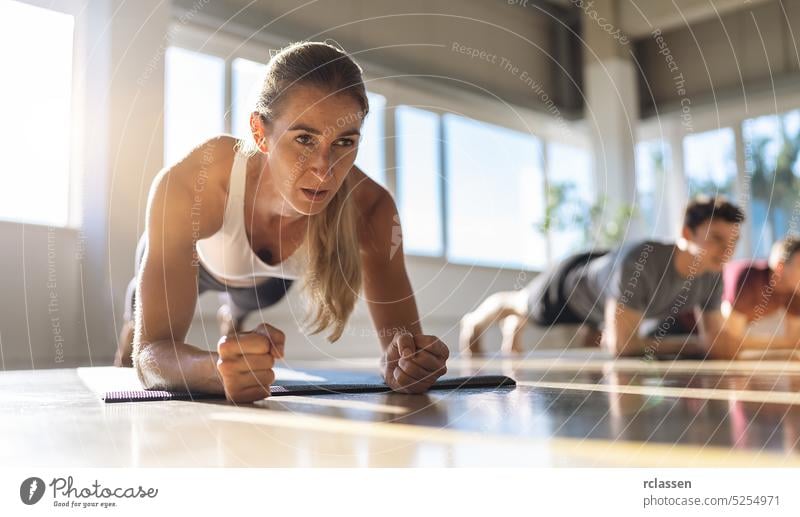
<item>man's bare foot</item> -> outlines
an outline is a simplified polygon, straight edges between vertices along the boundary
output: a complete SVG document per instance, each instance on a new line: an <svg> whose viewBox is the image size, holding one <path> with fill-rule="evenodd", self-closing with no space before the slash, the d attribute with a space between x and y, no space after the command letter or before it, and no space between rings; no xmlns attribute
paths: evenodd
<svg viewBox="0 0 800 517"><path fill-rule="evenodd" d="M482 355L481 337L485 330L484 328L480 327L473 322L471 314L467 314L462 319L460 323L460 332L459 343L461 355L467 357L475 355L476 356Z"/></svg>
<svg viewBox="0 0 800 517"><path fill-rule="evenodd" d="M121 367L132 367L132 347L134 335L134 323L125 321L123 324L119 339L114 361L114 366Z"/></svg>

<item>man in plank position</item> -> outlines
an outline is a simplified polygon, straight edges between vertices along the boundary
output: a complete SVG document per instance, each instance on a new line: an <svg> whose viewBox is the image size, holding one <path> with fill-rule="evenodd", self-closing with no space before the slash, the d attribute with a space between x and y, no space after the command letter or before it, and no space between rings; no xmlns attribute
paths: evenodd
<svg viewBox="0 0 800 517"><path fill-rule="evenodd" d="M521 335L526 321L541 326L564 324L582 324L599 332L602 346L616 356L653 356L657 354L701 355L713 358L732 358L738 345L722 334L724 319L721 312L723 268L733 254L745 216L742 210L725 199L702 196L692 200L686 208L680 238L674 243L647 241L633 242L611 251L593 251L568 257L537 277L522 290L496 293L489 297L474 311L464 316L461 322L460 346L463 354L481 353L480 338L491 324L499 321L503 338L503 351L521 352ZM696 335L675 336L672 328L678 326L679 316L688 310L695 311L699 331ZM653 332L645 333L643 328L655 322L657 327Z"/></svg>

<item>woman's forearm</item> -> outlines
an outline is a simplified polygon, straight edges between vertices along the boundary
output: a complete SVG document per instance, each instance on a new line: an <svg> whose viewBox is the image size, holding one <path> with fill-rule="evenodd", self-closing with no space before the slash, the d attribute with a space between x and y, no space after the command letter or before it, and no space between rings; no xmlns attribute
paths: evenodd
<svg viewBox="0 0 800 517"><path fill-rule="evenodd" d="M784 335L769 336L757 335L747 335L741 339L741 348L747 350L792 350L798 348L799 343L797 339L792 339Z"/></svg>
<svg viewBox="0 0 800 517"><path fill-rule="evenodd" d="M216 368L217 356L216 352L205 351L186 343L176 343L170 340L164 340L148 343L142 343L134 358L134 364L140 380L146 389L182 390L209 393L225 393L221 378Z"/></svg>
<svg viewBox="0 0 800 517"><path fill-rule="evenodd" d="M388 348L397 333L409 333L413 335L421 335L423 331L413 290L404 268L392 275L386 273L380 277L380 281L370 281L374 277L378 277L377 273L367 275L364 288L368 307L374 327L383 350Z"/></svg>
<svg viewBox="0 0 800 517"><path fill-rule="evenodd" d="M396 333L409 333L413 335L417 335L422 334L422 328L417 309L413 296L411 296L402 301L388 304L376 305L370 306L373 323L380 342L384 351L392 342Z"/></svg>

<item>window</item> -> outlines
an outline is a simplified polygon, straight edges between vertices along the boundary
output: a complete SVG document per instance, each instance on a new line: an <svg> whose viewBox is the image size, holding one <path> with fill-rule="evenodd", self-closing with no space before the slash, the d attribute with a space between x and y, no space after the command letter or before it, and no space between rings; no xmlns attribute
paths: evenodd
<svg viewBox="0 0 800 517"><path fill-rule="evenodd" d="M591 155L582 147L561 143L548 143L549 190L545 192L544 143L536 136L452 114L444 115L411 106L391 106L387 98L374 92L367 92L370 110L364 122L355 164L377 182L387 188L386 155L386 109L393 110L397 170L392 185L403 224L403 247L407 254L440 257L456 263L542 270L553 260L592 245L591 214L597 203ZM266 64L232 55L229 68L221 57L172 46L166 52L165 105L165 160L172 164L204 139L227 130L239 138L249 138L249 118L263 83ZM230 127L225 124L226 98L230 98Z"/></svg>
<svg viewBox="0 0 800 517"><path fill-rule="evenodd" d="M172 164L178 161L201 142L216 135L224 132L224 112L225 70L224 60L218 57L192 51L177 47L169 47L166 52L165 66L164 153L165 164Z"/></svg>
<svg viewBox="0 0 800 517"><path fill-rule="evenodd" d="M543 268L547 263L545 238L539 227L543 218L544 197L541 142L534 136L447 113L443 118L446 143L446 193L448 245L447 258L453 262L508 267Z"/></svg>
<svg viewBox="0 0 800 517"><path fill-rule="evenodd" d="M773 242L781 238L792 229L796 232L800 214L796 214L797 193L800 188L800 110L780 115L766 116L745 120L743 126L745 165L745 179L749 181L750 205L747 210L753 233L753 252L755 256L766 257Z"/></svg>
<svg viewBox="0 0 800 517"><path fill-rule="evenodd" d="M13 1L0 1L0 46L3 50L4 77L0 84L0 137L5 149L15 150L4 154L4 169L14 173L14 188L0 188L0 218L10 220L55 226L68 226L69 219L71 139L72 127L71 110L74 18L70 15Z"/></svg>
<svg viewBox="0 0 800 517"><path fill-rule="evenodd" d="M267 65L242 58L237 58L232 61L232 111L231 122L232 134L241 139L250 137L250 114L254 111L258 96L263 85L263 81Z"/></svg>
<svg viewBox="0 0 800 517"><path fill-rule="evenodd" d="M693 197L699 194L704 194L712 196L723 195L733 198L737 170L735 158L735 139L733 130L729 127L686 136L683 141L684 165L689 197Z"/></svg>
<svg viewBox="0 0 800 517"><path fill-rule="evenodd" d="M357 156L355 163L363 172L382 185L386 187L385 158L385 131L384 126L385 120L386 98L380 95L368 91L369 112L361 130L362 133Z"/></svg>
<svg viewBox="0 0 800 517"><path fill-rule="evenodd" d="M442 230L439 116L435 113L407 106L399 106L395 113L397 140L397 189L398 207L403 223L403 246L406 253L422 255L439 256L443 255Z"/></svg>
<svg viewBox="0 0 800 517"><path fill-rule="evenodd" d="M662 207L667 201L662 194L667 191L667 168L669 164L669 149L665 142L658 140L639 142L635 149L635 157L637 200L636 206L644 221L650 238L659 236L659 228L668 228L668 222L658 215L662 213Z"/></svg>
<svg viewBox="0 0 800 517"><path fill-rule="evenodd" d="M596 202L595 194L596 190L593 175L591 156L589 150L556 142L552 142L547 144L548 213L548 227L550 231L551 259L557 260L576 252L589 248L592 244L592 209Z"/></svg>

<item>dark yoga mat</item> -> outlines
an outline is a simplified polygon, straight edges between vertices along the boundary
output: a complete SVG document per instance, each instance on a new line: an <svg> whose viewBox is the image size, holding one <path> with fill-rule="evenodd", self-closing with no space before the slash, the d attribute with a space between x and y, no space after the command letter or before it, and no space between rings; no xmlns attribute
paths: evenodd
<svg viewBox="0 0 800 517"><path fill-rule="evenodd" d="M322 377L325 381L276 380L270 388L271 396L371 393L388 392L392 390L376 375L356 372L306 371L311 375ZM103 399L106 403L179 400L221 400L226 398L222 395L205 393L155 390L127 390L106 392ZM482 388L514 387L516 383L513 379L498 374L466 377L442 377L430 389L435 390Z"/></svg>

